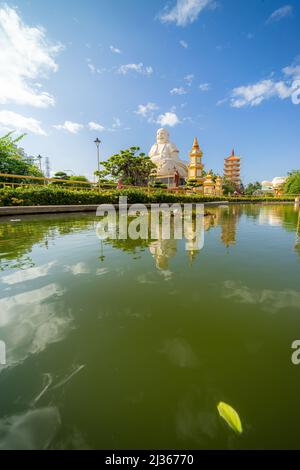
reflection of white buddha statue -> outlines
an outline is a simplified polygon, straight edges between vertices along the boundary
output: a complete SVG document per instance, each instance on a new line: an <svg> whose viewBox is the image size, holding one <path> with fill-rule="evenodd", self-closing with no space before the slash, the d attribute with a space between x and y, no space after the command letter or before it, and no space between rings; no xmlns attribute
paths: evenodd
<svg viewBox="0 0 300 470"><path fill-rule="evenodd" d="M156 144L153 145L150 150L149 155L152 161L157 167L157 177L162 178L168 176L173 176L177 169L179 174L180 178L187 178L187 167L179 158L179 151L175 145L169 141L169 134L167 130L161 127L157 132Z"/></svg>

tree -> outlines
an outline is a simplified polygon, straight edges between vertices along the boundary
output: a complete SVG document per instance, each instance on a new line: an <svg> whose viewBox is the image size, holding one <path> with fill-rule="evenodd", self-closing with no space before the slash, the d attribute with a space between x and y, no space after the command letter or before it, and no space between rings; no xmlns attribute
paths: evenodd
<svg viewBox="0 0 300 470"><path fill-rule="evenodd" d="M84 176L80 175L77 176L75 175L69 177L69 181L74 181L74 184L67 184L68 186L72 186L86 188L90 188L91 186L90 184L86 184L84 183L89 183L88 179ZM79 183L82 182L83 184Z"/></svg>
<svg viewBox="0 0 300 470"><path fill-rule="evenodd" d="M65 181L70 179L70 177L63 171L57 171L53 176L54 179L59 180L63 180L61 181L51 181L50 185L65 186L69 186L69 184L67 183L65 183Z"/></svg>
<svg viewBox="0 0 300 470"><path fill-rule="evenodd" d="M235 183L230 180L224 179L222 184L223 190L223 194L225 195L232 194L236 191L239 191L239 189Z"/></svg>
<svg viewBox="0 0 300 470"><path fill-rule="evenodd" d="M59 171L54 174L54 178L57 179L64 180L68 180L71 178L63 171Z"/></svg>
<svg viewBox="0 0 300 470"><path fill-rule="evenodd" d="M245 190L245 194L248 195L253 195L257 190L261 190L262 186L261 185L257 180L255 183L250 183L246 186Z"/></svg>
<svg viewBox="0 0 300 470"><path fill-rule="evenodd" d="M25 135L24 133L18 137L14 139L12 136L14 132L10 132L0 138L0 173L20 175L29 176L33 176L42 177L43 175L41 171L32 163L32 159L27 158L25 152L17 145L20 141ZM11 178L1 177L0 181L15 182L30 182L30 180L13 179Z"/></svg>
<svg viewBox="0 0 300 470"><path fill-rule="evenodd" d="M101 178L109 176L114 180L122 179L123 184L128 185L140 186L147 185L150 176L155 174L156 165L152 163L151 158L143 153L138 153L140 149L139 147L131 147L125 150L121 150L119 154L112 155L107 161L101 163L105 170L95 172L95 174Z"/></svg>
<svg viewBox="0 0 300 470"><path fill-rule="evenodd" d="M284 192L287 194L292 194L299 195L300 193L300 170L294 170L287 174L289 175L288 176L286 182L285 181Z"/></svg>

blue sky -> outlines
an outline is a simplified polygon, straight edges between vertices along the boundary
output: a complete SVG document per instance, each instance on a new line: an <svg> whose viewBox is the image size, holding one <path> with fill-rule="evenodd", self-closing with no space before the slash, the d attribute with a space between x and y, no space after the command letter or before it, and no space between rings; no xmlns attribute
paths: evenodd
<svg viewBox="0 0 300 470"><path fill-rule="evenodd" d="M22 143L27 152L49 157L52 171L69 170L91 177L96 167L96 150L93 141L97 136L101 139L101 160L129 146L139 145L146 153L154 142L157 128L167 125L172 140L179 147L181 159L187 160L194 136L198 136L203 151L205 168L222 173L224 159L234 147L242 157L242 177L244 182L268 179L286 174L290 169L299 168L300 116L300 51L300 3L296 0L154 0L15 0L0 4L0 132L15 128L29 133Z"/></svg>

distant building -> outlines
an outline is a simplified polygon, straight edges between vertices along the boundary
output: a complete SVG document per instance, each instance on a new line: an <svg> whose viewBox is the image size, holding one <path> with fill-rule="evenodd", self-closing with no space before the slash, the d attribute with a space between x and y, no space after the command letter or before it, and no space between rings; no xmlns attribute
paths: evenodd
<svg viewBox="0 0 300 470"><path fill-rule="evenodd" d="M238 186L236 187L240 187L241 183L240 172L240 157L235 155L234 149L233 148L231 155L228 157L224 159L224 179L225 179L232 182Z"/></svg>
<svg viewBox="0 0 300 470"><path fill-rule="evenodd" d="M261 184L262 188L262 192L271 192L276 194L277 195L281 195L287 178L285 177L276 177L271 181L262 181Z"/></svg>

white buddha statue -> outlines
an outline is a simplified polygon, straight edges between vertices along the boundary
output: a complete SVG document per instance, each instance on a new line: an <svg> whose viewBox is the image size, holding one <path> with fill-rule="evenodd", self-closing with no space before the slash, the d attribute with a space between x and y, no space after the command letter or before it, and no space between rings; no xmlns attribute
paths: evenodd
<svg viewBox="0 0 300 470"><path fill-rule="evenodd" d="M162 128L157 130L156 144L153 145L150 150L149 155L152 161L157 167L157 177L173 176L177 170L179 174L180 178L187 178L188 171L186 164L179 159L179 151L175 144L171 143L169 139L169 134L166 128Z"/></svg>

